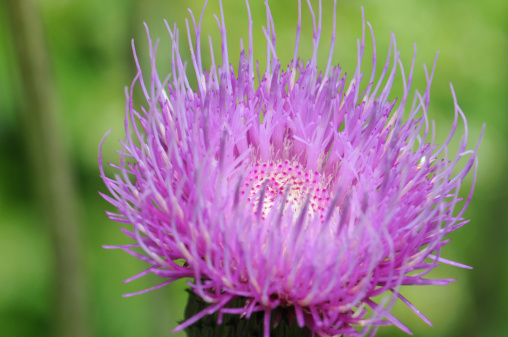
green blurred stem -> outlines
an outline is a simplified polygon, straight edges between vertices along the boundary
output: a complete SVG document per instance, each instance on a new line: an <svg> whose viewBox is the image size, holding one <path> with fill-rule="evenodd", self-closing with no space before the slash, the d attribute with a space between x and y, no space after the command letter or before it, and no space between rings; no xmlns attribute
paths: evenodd
<svg viewBox="0 0 508 337"><path fill-rule="evenodd" d="M44 221L51 232L56 278L54 285L55 310L53 320L55 331L54 335L64 337L72 336L85 337L90 335L86 314L82 253L77 216L76 196L67 158L65 154L57 116L47 46L40 14L33 0L5 0L16 58L18 63L22 89L21 93L23 116L22 120L26 145L31 157L31 170L34 174L33 183L36 186Z"/></svg>

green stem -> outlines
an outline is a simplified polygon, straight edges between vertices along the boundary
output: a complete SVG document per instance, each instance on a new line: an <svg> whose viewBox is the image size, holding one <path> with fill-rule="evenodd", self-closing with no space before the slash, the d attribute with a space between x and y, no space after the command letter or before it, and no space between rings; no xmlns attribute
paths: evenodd
<svg viewBox="0 0 508 337"><path fill-rule="evenodd" d="M18 65L22 91L17 102L21 103L23 132L27 149L29 153L33 175L33 181L40 203L43 222L47 224L52 238L56 279L54 285L55 310L53 320L55 331L52 335L64 337L71 336L85 337L90 335L89 330L91 325L86 318L86 301L81 243L77 213L76 196L72 177L61 136L50 71L51 67L44 33L44 27L36 4L31 0L5 0L16 59Z"/></svg>

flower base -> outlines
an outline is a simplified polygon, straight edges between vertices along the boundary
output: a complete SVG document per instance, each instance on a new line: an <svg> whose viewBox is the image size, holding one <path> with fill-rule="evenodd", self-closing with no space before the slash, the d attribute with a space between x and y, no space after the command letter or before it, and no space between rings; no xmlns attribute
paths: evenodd
<svg viewBox="0 0 508 337"><path fill-rule="evenodd" d="M185 330L188 337L263 337L264 323L264 312L255 312L248 318L237 315L227 314L223 314L222 323L218 325L218 313L205 316L198 321L187 328ZM312 333L307 327L301 328L297 325L292 308L280 308L272 311L270 326L270 337L311 337ZM189 298L185 311L185 321L204 309L210 304L203 301L199 296L188 290ZM240 307L245 305L245 298L234 300L229 306L232 307ZM280 317L279 323L275 326L276 317Z"/></svg>

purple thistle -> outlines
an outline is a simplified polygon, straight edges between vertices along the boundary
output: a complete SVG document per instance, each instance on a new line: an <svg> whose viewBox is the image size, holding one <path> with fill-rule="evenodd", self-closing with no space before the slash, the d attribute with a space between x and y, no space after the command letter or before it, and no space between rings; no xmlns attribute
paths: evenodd
<svg viewBox="0 0 508 337"><path fill-rule="evenodd" d="M317 20L308 0L314 26L313 55L307 62L297 59L301 21L301 2L293 61L284 69L276 56L274 23L266 3L267 68L255 86L250 9L246 0L249 17L249 40L248 53L242 48L237 76L229 62L224 15L216 20L221 33L222 64L215 63L211 41L211 68L203 70L200 45L202 14L197 24L192 12L193 36L186 19L193 68L197 81L197 91L190 86L180 54L178 29L167 27L172 40L171 76L161 80L156 70L155 59L158 41L153 45L149 37L151 67L150 82L145 84L137 57L134 51L138 73L126 94L125 141L121 142L120 165L112 165L119 173L113 179L106 176L99 156L102 177L110 193L102 196L119 211L107 214L112 220L133 226L123 230L137 244L107 247L120 248L152 266L128 281L151 272L167 280L154 289L184 278L193 278L189 285L209 306L180 325L175 331L185 329L207 315L216 313L220 324L223 314L251 315L256 312L264 312L264 335L269 336L271 311L289 307L297 326L306 327L319 336L349 336L374 335L380 325L393 324L410 334L409 329L388 312L398 298L426 322L430 323L399 291L402 285L447 285L452 279L427 279L427 274L440 263L470 268L440 257L441 248L449 241L445 236L468 222L462 216L471 199L474 183L465 201L458 195L461 183L473 166L475 177L477 148L467 151L467 123L452 89L455 111L453 126L443 146L436 145L427 117L434 66L430 74L425 66L427 86L423 94L416 91L411 107L406 106L413 78L414 58L407 78L401 63L393 34L384 68L376 81L376 52L372 26L368 23L373 42L372 72L366 82L360 69L364 54L365 22L363 18L362 39L358 41L358 66L350 83L338 66L331 66L336 31L334 27L328 61L324 74L317 70L317 53L321 29L321 1ZM455 157L449 159L447 148L457 128L459 117L464 125L464 134ZM398 68L400 67L404 90L400 99L389 101L388 96ZM133 93L139 84L147 101L146 107L134 108ZM231 307L231 303L240 298L246 299L244 307ZM372 299L383 294L389 295L377 303ZM144 255L134 251L135 246L143 249Z"/></svg>

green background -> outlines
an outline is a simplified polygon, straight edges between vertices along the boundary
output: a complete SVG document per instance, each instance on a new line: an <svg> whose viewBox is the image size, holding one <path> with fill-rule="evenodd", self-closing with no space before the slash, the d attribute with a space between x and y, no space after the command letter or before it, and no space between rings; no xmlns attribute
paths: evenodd
<svg viewBox="0 0 508 337"><path fill-rule="evenodd" d="M448 286L408 287L402 291L435 325L430 328L401 303L395 304L394 313L419 336L507 336L508 268L507 170L508 82L508 2L501 0L438 1L352 0L339 2L337 13L337 39L333 63L340 63L351 75L356 66L356 40L361 34L361 4L367 20L373 25L379 58L378 70L386 57L391 31L395 33L402 60L408 72L415 41L418 49L415 70L415 86L424 90L423 62L431 67L436 51L440 51L431 94L430 118L436 120L438 140L442 140L454 117L449 82L453 83L460 105L468 118L471 149L478 138L483 122L487 124L486 133L480 148L476 190L472 203L465 215L472 222L450 236L452 243L443 250L443 256L474 267L470 271L447 266L438 267L430 276L459 279ZM162 39L158 57L159 73L163 76L169 71L170 39L163 22L176 23L181 30L183 58L189 60L185 28L188 6L199 16L203 1L63 0L39 0L32 3L42 20L43 45L48 48L50 77L48 81L59 125L57 137L69 161L76 200L81 261L76 263L83 276L86 325L88 336L168 336L182 316L185 299L183 282L132 298L121 298L122 294L137 291L157 284L161 280L151 275L124 285L123 280L143 270L147 265L121 251L101 249L101 245L130 243L119 230L120 225L107 219L103 210L113 210L96 192L105 190L99 175L97 161L98 145L105 132L113 129L104 146L105 161L117 161L115 152L123 135L124 87L131 83L136 72L129 41L134 38L142 64L148 71L147 42L143 22L147 23L153 37ZM31 116L26 107L31 98L24 89L14 45L17 36L10 23L13 17L7 11L6 0L0 4L0 335L5 336L54 336L61 316L54 313L56 295L59 291L59 279L65 279L55 266L59 252L50 233L51 221L44 221L44 191L38 193L35 156L30 154L29 133L21 116ZM297 14L296 1L271 1L277 36L277 52L284 65L292 58ZM247 38L246 9L243 1L223 0L231 62L237 66L240 37ZM261 26L266 24L262 1L250 3L254 20L255 54L264 70L265 48ZM326 67L331 29L333 2L325 0L323 4L323 36L318 61L322 71ZM212 14L219 14L218 1L210 0L203 24L203 44L208 33L214 38L216 58L220 60L218 31ZM312 31L308 11L304 5L300 56L305 59L311 56ZM396 327L380 328L379 336L405 336ZM394 87L393 98L401 94L400 76ZM369 72L370 55L368 46L364 63ZM471 184L470 178L464 182L463 196Z"/></svg>

